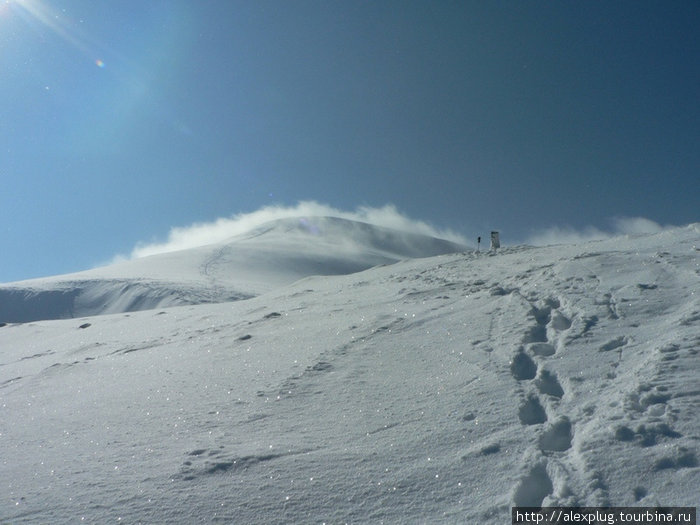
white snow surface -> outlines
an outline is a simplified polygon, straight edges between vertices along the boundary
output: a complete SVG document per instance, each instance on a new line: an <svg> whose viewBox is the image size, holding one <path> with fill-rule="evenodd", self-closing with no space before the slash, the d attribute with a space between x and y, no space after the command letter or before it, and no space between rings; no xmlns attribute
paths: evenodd
<svg viewBox="0 0 700 525"><path fill-rule="evenodd" d="M6 323L0 330L0 523L235 523L258 524L321 523L510 523L511 506L696 506L700 500L700 223L659 233L545 248L512 247L493 252L432 254L416 248L377 228L332 222L340 236L306 235L292 222L274 223L268 233L214 246L148 258L68 277L4 285L3 290L85 290L85 283L146 282L155 298L160 287L192 303L176 307L154 300L151 310L111 306L90 317ZM38 313L61 317L66 311L53 305ZM351 226L365 235L342 239ZM427 247L442 242L420 237Z"/></svg>
<svg viewBox="0 0 700 525"><path fill-rule="evenodd" d="M154 255L84 272L0 285L0 322L23 322L46 319L55 319L134 311L180 305L230 301L249 298L312 275L332 275L353 273L381 264L393 263L406 258L423 257L463 251L466 247L449 241L335 217L311 217L274 220L220 243L180 251Z"/></svg>

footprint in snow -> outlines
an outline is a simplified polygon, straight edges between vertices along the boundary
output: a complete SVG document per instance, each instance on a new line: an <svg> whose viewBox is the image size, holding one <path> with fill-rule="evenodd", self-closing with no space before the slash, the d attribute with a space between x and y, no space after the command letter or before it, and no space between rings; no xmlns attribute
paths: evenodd
<svg viewBox="0 0 700 525"><path fill-rule="evenodd" d="M528 345L528 348L534 355L547 357L555 354L556 352L554 345L546 342L536 342Z"/></svg>
<svg viewBox="0 0 700 525"><path fill-rule="evenodd" d="M666 423L655 423L653 424L641 424L634 430L625 425L622 425L616 428L614 436L617 441L630 442L634 441L643 447L649 447L657 444L658 441L666 438L675 439L683 436L674 430Z"/></svg>
<svg viewBox="0 0 700 525"><path fill-rule="evenodd" d="M529 380L535 378L537 371L537 366L533 360L525 353L521 347L511 361L510 366L510 370L513 377L517 380Z"/></svg>
<svg viewBox="0 0 700 525"><path fill-rule="evenodd" d="M639 283L638 282L637 287L638 288L643 291L654 290L658 288L659 287L655 284Z"/></svg>
<svg viewBox="0 0 700 525"><path fill-rule="evenodd" d="M633 494L636 503L637 502L638 502L646 496L648 492L647 491L644 487L639 486L634 489Z"/></svg>
<svg viewBox="0 0 700 525"><path fill-rule="evenodd" d="M571 447L572 437L572 427L571 423L567 417L562 417L546 428L540 436L539 441L539 445L542 452L565 451Z"/></svg>
<svg viewBox="0 0 700 525"><path fill-rule="evenodd" d="M543 501L545 497L552 493L553 489L553 485L551 479L548 475L545 462L541 462L532 467L529 471L520 481L513 495L513 501L515 506L524 507L541 507Z"/></svg>
<svg viewBox="0 0 700 525"><path fill-rule="evenodd" d="M542 369L535 380L535 383L540 393L549 395L560 399L564 393L563 389L560 384L555 373Z"/></svg>
<svg viewBox="0 0 700 525"><path fill-rule="evenodd" d="M695 452L684 447L679 447L669 455L664 456L657 460L654 465L654 470L657 471L668 469L672 469L693 468L698 466L698 460Z"/></svg>
<svg viewBox="0 0 700 525"><path fill-rule="evenodd" d="M234 470L239 471L244 471L257 464L275 459L283 454L257 454L242 456L230 456L224 452L224 447L220 445L219 449L196 449L187 454L187 458L182 465L179 477L186 481L193 480L205 475L210 475Z"/></svg>
<svg viewBox="0 0 700 525"><path fill-rule="evenodd" d="M596 315L590 315L592 316L587 316L583 318L583 324L582 335L586 335L597 325L599 321L599 317Z"/></svg>
<svg viewBox="0 0 700 525"><path fill-rule="evenodd" d="M568 329L572 326L572 321L567 317L562 314L558 311L555 311L551 317L550 326L552 326L555 330L559 331L563 331Z"/></svg>
<svg viewBox="0 0 700 525"><path fill-rule="evenodd" d="M521 424L526 425L534 425L543 423L547 421L547 415L537 396L531 394L519 408L518 414Z"/></svg>
<svg viewBox="0 0 700 525"><path fill-rule="evenodd" d="M664 385L645 384L638 385L636 392L629 393L625 401L625 408L629 411L642 413L650 411L653 416L663 415L666 410L665 406L668 400L672 397Z"/></svg>
<svg viewBox="0 0 700 525"><path fill-rule="evenodd" d="M549 304L545 304L545 307L539 308L533 305L530 314L534 317L537 324L541 326L545 326L549 323L551 316L551 312L552 308Z"/></svg>
<svg viewBox="0 0 700 525"><path fill-rule="evenodd" d="M522 338L522 342L525 344L532 343L546 343L547 341L546 326L539 324L538 325L530 327Z"/></svg>

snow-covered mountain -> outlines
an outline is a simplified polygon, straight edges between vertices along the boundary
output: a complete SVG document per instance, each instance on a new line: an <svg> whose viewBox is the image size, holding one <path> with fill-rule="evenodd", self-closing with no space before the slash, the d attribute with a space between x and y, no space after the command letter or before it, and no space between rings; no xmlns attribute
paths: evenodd
<svg viewBox="0 0 700 525"><path fill-rule="evenodd" d="M392 263L404 259L464 251L466 247L444 240L334 217L311 217L275 220L223 242L198 248L151 256L92 270L72 274L0 285L0 321L16 322L77 317L160 308L179 305L223 302L249 298L308 276L346 274L361 271L376 265Z"/></svg>
<svg viewBox="0 0 700 525"><path fill-rule="evenodd" d="M80 318L7 324L0 328L0 464L2 468L0 522L17 523L415 523L510 523L510 506L581 505L697 506L700 496L700 224L654 234L567 246L505 248L496 253L457 253L433 239L415 238L405 241L368 225L354 225L360 239L323 234L336 226L344 233L350 226L331 220L325 231L285 221L222 245L134 261L89 274L40 281L44 289L94 280L131 279L178 290L223 290L240 300L173 307ZM440 246L432 253L414 247L419 242Z"/></svg>

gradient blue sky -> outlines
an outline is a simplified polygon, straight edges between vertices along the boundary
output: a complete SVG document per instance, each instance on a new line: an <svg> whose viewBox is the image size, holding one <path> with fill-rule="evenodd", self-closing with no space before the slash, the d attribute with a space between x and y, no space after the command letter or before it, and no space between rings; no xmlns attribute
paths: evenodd
<svg viewBox="0 0 700 525"><path fill-rule="evenodd" d="M136 0L1 0L0 15L0 282L81 270L131 250L137 242L164 239L171 228L252 211L270 204L292 205L301 200L314 200L342 209L393 204L404 214L472 237L498 227L504 240L522 240L549 226L608 228L613 218L642 216L665 225L700 221L700 1L476 1Z"/></svg>

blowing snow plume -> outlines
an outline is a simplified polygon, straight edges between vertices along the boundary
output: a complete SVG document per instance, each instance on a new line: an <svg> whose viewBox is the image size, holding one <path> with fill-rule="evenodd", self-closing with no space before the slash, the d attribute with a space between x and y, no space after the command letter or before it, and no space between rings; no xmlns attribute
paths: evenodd
<svg viewBox="0 0 700 525"><path fill-rule="evenodd" d="M408 230L431 231L429 226L409 221L389 207L381 210L364 210L365 217L375 216L404 229L394 229L346 218L305 215L265 220L276 214L289 215L290 209L270 210L173 232L168 243L151 247L138 257L101 268L73 274L13 283L0 287L0 322L16 322L77 317L207 303L219 303L251 298L313 275L345 275L405 259L426 257L467 250L465 245ZM315 204L317 212L328 210Z"/></svg>
<svg viewBox="0 0 700 525"><path fill-rule="evenodd" d="M602 240L624 235L630 235L653 234L676 228L676 226L663 226L649 219L641 217L618 217L611 220L611 230L607 231L591 226L579 230L566 226L553 226L536 232L528 237L527 244L538 246L561 244L575 244L598 240Z"/></svg>
<svg viewBox="0 0 700 525"><path fill-rule="evenodd" d="M239 214L229 218L220 218L212 222L198 223L184 227L175 227L170 230L167 241L160 243L139 243L132 251L131 258L138 258L161 253L165 253L217 243L252 230L266 223L280 219L322 217L334 217L354 221L368 223L379 227L390 228L398 231L424 235L447 240L463 245L467 241L460 235L451 231L439 230L422 221L412 219L402 214L391 204L378 208L360 206L354 211L344 211L313 201L303 201L292 207L276 206L266 206L254 212Z"/></svg>

